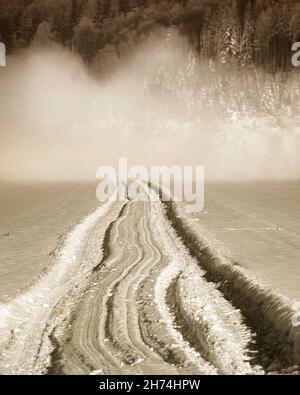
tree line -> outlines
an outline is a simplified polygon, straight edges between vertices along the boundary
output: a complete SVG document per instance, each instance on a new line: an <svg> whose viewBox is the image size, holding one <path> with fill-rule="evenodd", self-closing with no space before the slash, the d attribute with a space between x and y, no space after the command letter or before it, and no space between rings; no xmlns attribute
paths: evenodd
<svg viewBox="0 0 300 395"><path fill-rule="evenodd" d="M33 44L45 45L51 42L56 42L77 52L87 64L108 56L121 57L133 48L156 28L162 26L178 28L183 35L187 37L190 46L202 55L225 67L233 67L250 68L255 66L262 67L270 72L285 71L291 69L291 47L293 42L300 41L300 5L298 0L0 0L0 41L4 42L9 53Z"/></svg>

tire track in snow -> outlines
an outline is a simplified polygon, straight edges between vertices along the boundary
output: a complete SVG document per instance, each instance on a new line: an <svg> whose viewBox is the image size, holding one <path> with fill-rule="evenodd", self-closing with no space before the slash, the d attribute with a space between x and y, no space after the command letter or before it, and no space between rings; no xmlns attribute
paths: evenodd
<svg viewBox="0 0 300 395"><path fill-rule="evenodd" d="M81 344L87 344L92 339L98 338L98 347L94 352L105 356L104 360L110 359L110 363L100 365L101 357L98 358L98 365L94 365L93 370L98 372L109 373L146 373L158 371L188 373L186 372L216 374L215 360L205 360L189 343L175 327L166 298L168 288L174 278L180 271L185 270L190 262L187 252L166 220L161 202L129 202L124 210L125 215L117 220L111 230L112 256L108 258L97 274L97 281L93 280L94 287L89 291L95 293L92 305L99 305L96 313L90 306L91 300L86 300L81 304L80 311L93 311L90 315L90 320L94 321L96 317L100 317L93 326L93 332L79 334L85 336L85 341ZM149 247L153 250L155 247L159 252L159 259L153 262L153 253L151 260L147 259ZM247 356L239 358L243 365L239 369L245 373L252 372L250 365L243 361ZM81 329L88 326L81 324L87 321L77 311L77 324ZM223 372L231 373L225 366L232 356L230 352L223 361ZM73 325L72 332L75 346L81 342L76 338L77 328ZM81 360L89 359L90 349L80 351L87 356ZM147 241L141 236L145 233L151 236L151 242ZM142 302L142 307L138 309L131 307L140 304L136 302ZM148 221L147 226L143 225L146 218ZM149 289L151 293L145 294Z"/></svg>
<svg viewBox="0 0 300 395"><path fill-rule="evenodd" d="M191 251L192 245L187 245L183 235L173 223L168 207L159 200L154 201L157 193L150 189L151 201L138 202L133 200L125 203L113 203L113 199L78 225L70 235L54 268L24 295L8 305L0 306L0 320L1 373L122 374L218 374L254 374L263 372L249 357L253 333L245 323L243 316L206 277L206 273L200 268Z"/></svg>
<svg viewBox="0 0 300 395"><path fill-rule="evenodd" d="M219 292L204 280L203 275L197 264L192 258L168 221L158 229L159 235L158 240L164 240L164 247L170 257L170 264L157 282L158 296L162 288L165 292L160 297L158 304L162 306L162 298L167 299L169 309L173 314L173 320L169 322L170 331L176 326L180 331L183 339L191 345L200 354L203 366L203 358L212 375L213 371L223 374L231 374L235 373L246 374L251 374L255 372L248 362L248 347L251 341L251 333L239 319L235 319L235 325L230 325L233 316L240 318L239 313L234 307L224 300ZM169 301L168 294L172 285L176 285L184 278L188 297L182 293L175 293L176 300ZM185 331L178 323L178 316L185 316ZM219 334L214 328L219 324ZM157 207L164 212L163 205ZM214 341L209 340L214 334ZM235 347L235 343L239 343L239 347ZM214 312L210 307L214 305ZM198 299L195 304L195 295ZM192 296L190 290L195 292ZM178 284L181 290L182 284ZM223 312L226 311L227 318ZM201 326L201 321L205 324Z"/></svg>
<svg viewBox="0 0 300 395"><path fill-rule="evenodd" d="M244 323L252 333L255 338L250 344L250 350L252 354L251 363L254 367L254 371L277 373L288 373L299 374L299 327L293 323L295 316L300 313L293 309L293 301L273 291L269 285L259 282L255 275L240 266L235 265L213 248L212 243L203 232L200 236L198 231L180 215L179 211L173 202L164 202L166 215L178 235L182 240L187 251L205 271L204 277L207 282L216 285L221 292L224 299L242 313Z"/></svg>
<svg viewBox="0 0 300 395"><path fill-rule="evenodd" d="M114 202L114 195L104 205L100 207L78 224L68 236L55 264L43 277L26 292L7 304L0 305L0 373L5 374L29 374L45 372L51 361L51 354L53 350L53 345L49 337L56 325L61 324L69 312L71 307L82 293L89 279L93 267L101 259L102 253L101 246L105 230L118 214L120 210L120 204Z"/></svg>
<svg viewBox="0 0 300 395"><path fill-rule="evenodd" d="M151 232L151 202L128 202L124 214L111 228L111 255L93 276L92 285L88 292L92 297L83 298L75 314L76 318L72 324L72 338L73 352L77 353L80 344L81 360L83 364L82 371L88 370L92 364L92 371L107 373L153 373L157 372L178 373L177 367L166 363L159 353L145 343L140 328L144 324L140 320L139 303L137 303L137 291L143 281L146 281L149 270L162 262L160 254L153 254L154 246L149 236ZM70 345L65 349L64 364L65 372L69 372L70 360L72 355L69 351ZM175 341L167 331L165 331L166 343ZM91 342L95 342L95 346L91 347ZM156 333L160 335L160 328ZM144 299L142 303L148 303ZM86 361L90 361L87 367Z"/></svg>

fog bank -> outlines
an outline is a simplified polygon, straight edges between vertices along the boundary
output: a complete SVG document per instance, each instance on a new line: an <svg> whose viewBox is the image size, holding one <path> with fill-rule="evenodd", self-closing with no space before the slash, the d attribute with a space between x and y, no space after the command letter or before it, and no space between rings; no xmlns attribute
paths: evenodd
<svg viewBox="0 0 300 395"><path fill-rule="evenodd" d="M76 55L57 47L46 49L32 48L8 59L7 67L0 70L0 176L4 179L94 179L98 165L116 165L119 157L127 157L130 165L171 165L176 164L205 166L206 177L210 179L268 179L300 178L300 125L294 117L286 117L279 127L262 118L243 119L232 111L232 120L217 118L204 106L198 111L189 90L192 85L201 92L201 81L208 78L209 73L205 74L205 65L201 68L195 62L194 54L188 51L184 40L174 33L163 35L155 35L139 48L110 74L106 71L101 78L91 75Z"/></svg>

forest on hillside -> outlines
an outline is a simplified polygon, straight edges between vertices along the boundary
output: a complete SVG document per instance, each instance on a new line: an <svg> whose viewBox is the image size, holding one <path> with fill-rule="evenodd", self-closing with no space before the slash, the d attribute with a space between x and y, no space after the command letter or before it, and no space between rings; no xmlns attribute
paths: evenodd
<svg viewBox="0 0 300 395"><path fill-rule="evenodd" d="M244 68L259 66L270 72L290 70L291 66L291 47L293 42L300 41L300 5L298 0L0 0L0 40L6 44L9 53L28 46L33 43L43 45L51 41L56 42L77 52L85 62L89 64L112 55L120 58L128 53L141 42L156 28L162 26L178 28L182 34L188 38L188 44L200 54L226 67L234 65Z"/></svg>
<svg viewBox="0 0 300 395"><path fill-rule="evenodd" d="M238 119L254 120L258 117L271 119L272 124L283 126L290 119L300 118L300 69L292 66L292 44L300 39L300 0L0 0L0 41L4 42L9 54L16 54L25 48L63 48L81 58L90 72L109 84L117 79L117 72L125 67L127 60L136 61L130 65L132 80L140 79L140 94L148 99L143 111L143 123L149 109L149 116L153 116L150 103L158 98L164 117L172 116L176 107L177 115L187 120L197 120L222 118L234 123ZM127 98L117 108L125 112L128 119Z"/></svg>

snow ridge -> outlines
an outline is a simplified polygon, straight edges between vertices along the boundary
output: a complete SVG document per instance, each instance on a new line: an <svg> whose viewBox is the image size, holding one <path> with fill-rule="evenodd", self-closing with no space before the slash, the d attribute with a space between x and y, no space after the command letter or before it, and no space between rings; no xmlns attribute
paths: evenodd
<svg viewBox="0 0 300 395"><path fill-rule="evenodd" d="M215 246L214 241L209 238L204 230L199 233L199 228L185 219L176 205L172 202L164 202L166 214L174 228L192 255L206 272L205 278L209 281L216 284L227 300L240 310L247 319L247 324L257 332L263 333L263 339L257 339L267 352L280 355L281 364L286 367L292 364L300 365L300 307L296 302L276 292L267 284L258 279L254 274L242 267L232 263L230 259L224 256Z"/></svg>
<svg viewBox="0 0 300 395"><path fill-rule="evenodd" d="M203 270L197 264L196 260L192 258L188 250L179 238L171 223L167 220L162 226L161 221L155 221L158 239L164 243L164 249L169 257L169 264L160 274L155 285L155 299L162 312L169 330L175 334L178 341L195 362L198 359L202 371L211 371L207 374L259 374L263 371L259 367L250 365L249 348L252 338L252 333L243 322L240 311L234 308L222 295L215 285L206 281ZM174 287L173 298L171 303L175 308L170 312L167 300L168 302L167 292ZM159 218L165 217L165 209L160 200L159 203L153 204L157 211L163 211ZM189 341L194 339L198 347L194 350L191 345L187 346L186 337ZM175 329L179 324L180 330Z"/></svg>
<svg viewBox="0 0 300 395"><path fill-rule="evenodd" d="M53 331L58 321L62 321L69 311L75 299L79 297L89 278L94 266L102 255L101 244L105 230L109 225L111 218L116 216L120 207L114 204L115 196L113 195L108 201L89 215L71 231L53 267L41 279L25 292L9 303L0 305L0 327L1 331L0 346L1 351L0 362L3 369L2 373L13 374L44 373L51 360L51 353L54 347L51 337ZM97 252L95 256L81 257L81 251L84 243L92 243L99 248L89 249ZM62 310L65 314L58 314L60 303L64 306Z"/></svg>

